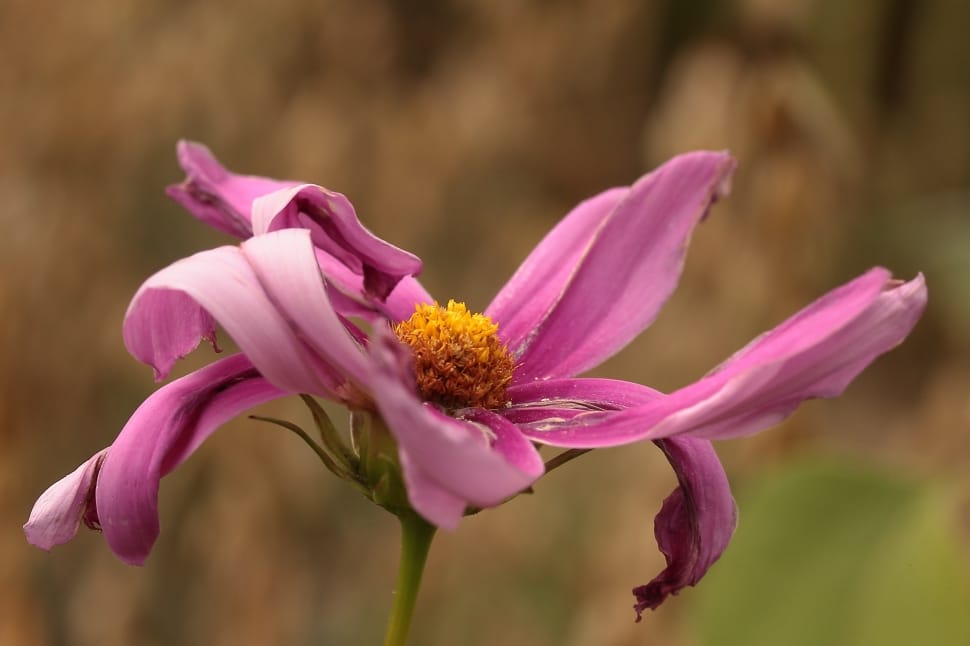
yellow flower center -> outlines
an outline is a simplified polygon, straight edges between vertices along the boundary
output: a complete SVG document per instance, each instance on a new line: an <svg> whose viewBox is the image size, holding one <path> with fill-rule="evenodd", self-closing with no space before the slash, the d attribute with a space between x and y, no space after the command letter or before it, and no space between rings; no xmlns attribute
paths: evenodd
<svg viewBox="0 0 970 646"><path fill-rule="evenodd" d="M506 391L512 377L513 361L507 349L496 335L498 326L483 314L469 312L464 304L450 300L447 306L421 304L411 317L395 326L395 333L400 340L412 348L415 361L415 375L420 395L424 400L436 403L449 410L467 407L500 408L508 402Z"/></svg>

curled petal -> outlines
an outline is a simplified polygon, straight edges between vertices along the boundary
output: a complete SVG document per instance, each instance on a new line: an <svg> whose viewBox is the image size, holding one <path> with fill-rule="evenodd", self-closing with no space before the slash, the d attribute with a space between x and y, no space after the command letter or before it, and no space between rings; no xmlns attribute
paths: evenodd
<svg viewBox="0 0 970 646"><path fill-rule="evenodd" d="M710 442L691 438L671 438L656 442L676 472L679 485L664 502L660 512L655 519L655 534L658 545L666 559L666 568L650 582L632 590L637 600L634 607L639 622L643 610L657 608L669 594L675 594L682 588L695 585L728 546L737 524L737 510L725 472Z"/></svg>
<svg viewBox="0 0 970 646"><path fill-rule="evenodd" d="M307 231L289 231L252 239L247 245L253 261L238 247L223 247L199 253L176 262L149 278L135 295L126 314L123 331L126 346L133 356L155 368L157 378L164 378L176 360L193 348L190 341L210 332L213 318L218 321L266 378L287 391L331 395L345 382L334 366L326 363L307 347L305 332L299 326L308 322L291 318L292 291L297 285L295 278L301 270L299 288L313 281L320 281L318 269L311 253ZM271 279L267 275L267 255L280 259L279 275ZM326 303L306 304L306 312L321 310ZM333 343L338 344L342 338L335 334Z"/></svg>
<svg viewBox="0 0 970 646"><path fill-rule="evenodd" d="M356 306L361 306L394 323L407 319L414 313L416 305L433 303L433 299L414 276L405 276L401 279L383 302L376 302L366 297L363 282L363 276L354 273L335 258L317 247L315 252L320 269L329 283L345 294L353 301L357 301ZM344 315L361 315L357 310L348 312L340 311Z"/></svg>
<svg viewBox="0 0 970 646"><path fill-rule="evenodd" d="M91 524L96 523L97 516L94 507L94 487L99 469L108 449L103 449L82 464L74 471L51 486L42 494L33 507L27 522L23 527L27 539L30 544L45 550L70 541L76 534L82 519L86 519Z"/></svg>
<svg viewBox="0 0 970 646"><path fill-rule="evenodd" d="M252 203L257 197L297 184L293 182L267 178L234 174L225 169L205 145L182 140L178 143L177 151L178 160L187 177L181 184L169 186L166 193L197 218L214 228L239 238L246 238L252 236Z"/></svg>
<svg viewBox="0 0 970 646"><path fill-rule="evenodd" d="M95 491L97 515L109 546L127 564L141 565L147 557L159 533L158 512L158 489L160 479L188 458L208 436L220 426L243 411L286 394L262 378L244 355L234 355L174 381L158 390L137 409L112 445L99 470Z"/></svg>
<svg viewBox="0 0 970 646"><path fill-rule="evenodd" d="M136 410L110 448L99 452L72 473L50 487L38 500L24 529L29 542L45 550L73 539L82 518L90 527L100 527L108 544L120 559L130 564L139 565L146 559L159 533L158 508L159 480L188 458L208 436L224 423L244 410L286 394L262 378L245 356L240 354L228 357L168 384L157 391Z"/></svg>
<svg viewBox="0 0 970 646"><path fill-rule="evenodd" d="M433 405L421 402L416 394L409 350L397 341L389 330L379 327L374 330L370 348L374 363L374 373L371 379L372 391L378 410L397 441L409 499L417 512L438 526L454 529L468 504L481 507L494 506L531 485L541 472L515 439L507 437L509 429L504 423L496 433L485 424L454 419L437 410Z"/></svg>
<svg viewBox="0 0 970 646"><path fill-rule="evenodd" d="M283 180L232 173L222 166L206 146L194 142L180 141L177 148L179 162L186 174L184 182L167 188L167 194L198 218L217 229L243 239L283 228L310 229L313 243L348 270L362 277L362 285L368 295L383 301L403 277L417 275L422 267L419 259L375 236L360 223L352 205L344 195L318 186Z"/></svg>
<svg viewBox="0 0 970 646"><path fill-rule="evenodd" d="M500 327L511 326L510 348L520 361L515 383L536 379L572 376L595 366L622 348L654 320L679 280L690 235L695 225L704 217L712 203L727 192L735 161L727 153L699 152L678 156L636 182L605 216L618 194L611 191L581 206L539 245L489 310ZM508 310L514 296L516 305L526 303L518 315ZM558 290L553 297L552 287L537 287L534 283L547 280ZM541 297L530 306L531 293L525 290L534 288Z"/></svg>
<svg viewBox="0 0 970 646"><path fill-rule="evenodd" d="M906 284L891 279L887 270L876 268L821 298L773 330L761 336L702 379L667 396L618 412L591 413L574 417L566 421L534 422L523 426L523 432L536 441L564 447L585 448L620 445L645 439L653 440L680 435L717 439L756 433L784 419L805 399L838 396L869 363L903 341L924 311L927 295L922 274Z"/></svg>
<svg viewBox="0 0 970 646"><path fill-rule="evenodd" d="M253 203L253 231L257 235L284 228L301 228L310 230L314 246L324 251L356 274L362 276L365 293L383 301L403 277L419 274L422 262L417 257L390 244L374 235L361 224L350 201L341 194L313 185L303 184L262 196Z"/></svg>

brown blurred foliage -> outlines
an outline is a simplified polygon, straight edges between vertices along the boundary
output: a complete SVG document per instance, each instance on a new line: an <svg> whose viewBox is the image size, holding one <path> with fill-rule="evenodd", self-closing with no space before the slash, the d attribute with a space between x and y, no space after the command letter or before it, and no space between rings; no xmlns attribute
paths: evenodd
<svg viewBox="0 0 970 646"><path fill-rule="evenodd" d="M352 0L245 2L5 0L0 6L0 142L2 389L0 439L0 643L20 645L231 644L366 644L380 641L396 565L397 525L327 474L293 437L245 418L229 425L162 486L162 537L144 569L124 567L91 531L48 555L27 546L19 529L38 493L113 438L133 409L154 388L149 371L126 356L118 331L128 299L151 272L184 255L226 242L163 198L163 186L180 180L173 145L181 137L202 140L236 170L321 183L351 197L367 227L425 259L424 281L434 294L481 308L543 233L577 200L612 185L625 184L677 152L699 147L730 148L741 161L733 192L695 236L682 286L654 327L598 372L670 389L694 379L752 337L823 292L878 263L905 277L927 273L931 307L909 342L876 364L841 400L808 405L779 429L722 448L735 483L799 453L833 453L970 486L970 354L970 219L970 11L960 2L798 0L543 2ZM471 519L435 544L416 620L415 644L691 644L690 630L680 622L689 591L635 626L629 590L661 569L650 522L674 478L650 445L589 455L541 482L535 494ZM306 421L298 402L267 406L272 415ZM201 349L185 370L208 359Z"/></svg>

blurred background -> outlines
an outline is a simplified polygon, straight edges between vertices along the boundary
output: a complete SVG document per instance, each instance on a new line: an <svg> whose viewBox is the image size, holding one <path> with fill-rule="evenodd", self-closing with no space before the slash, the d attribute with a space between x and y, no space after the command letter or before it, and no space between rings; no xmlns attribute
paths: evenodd
<svg viewBox="0 0 970 646"><path fill-rule="evenodd" d="M596 373L672 390L697 378L750 339L829 289L880 263L906 279L923 270L930 288L930 307L909 341L868 370L840 400L809 403L777 429L719 446L742 510L738 538L707 578L635 624L630 591L664 566L652 536L652 518L676 482L661 455L650 444L592 453L540 481L535 494L475 517L435 540L416 617L413 644L621 645L970 643L970 84L969 7L958 0L547 1L526 3L449 0L228 2L4 0L0 9L0 308L0 515L0 645L379 644L395 581L397 523L324 471L309 450L282 430L243 418L224 428L162 486L162 536L144 568L123 566L92 531L47 555L27 545L20 528L38 494L112 439L141 400L156 388L150 371L125 354L119 329L128 301L144 278L177 258L230 241L188 216L162 195L165 186L183 179L173 152L179 137L204 141L233 170L320 183L349 196L368 228L425 259L424 284L440 299L457 298L480 310L543 234L580 198L632 180L676 153L697 148L728 148L740 159L733 192L695 234L682 285L654 326ZM308 422L298 400L265 406L261 413ZM204 347L183 363L185 372L212 359Z"/></svg>

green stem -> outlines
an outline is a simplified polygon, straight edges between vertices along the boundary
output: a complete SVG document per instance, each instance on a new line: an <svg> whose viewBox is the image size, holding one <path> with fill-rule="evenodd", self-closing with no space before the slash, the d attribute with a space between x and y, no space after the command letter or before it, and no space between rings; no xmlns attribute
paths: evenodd
<svg viewBox="0 0 970 646"><path fill-rule="evenodd" d="M402 534L402 545L397 586L384 644L386 646L404 646L406 643L425 563L436 528L414 513L409 511L399 515Z"/></svg>

